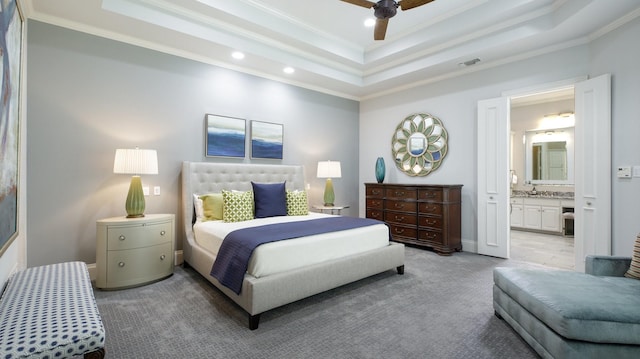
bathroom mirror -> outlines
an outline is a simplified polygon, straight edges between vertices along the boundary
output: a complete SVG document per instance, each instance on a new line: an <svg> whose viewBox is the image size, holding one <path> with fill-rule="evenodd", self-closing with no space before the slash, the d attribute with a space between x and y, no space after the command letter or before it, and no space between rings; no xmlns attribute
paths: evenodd
<svg viewBox="0 0 640 359"><path fill-rule="evenodd" d="M407 116L404 120L399 123L392 138L392 155L398 168L406 174L410 176L426 176L431 172L439 168L447 152L447 145L448 135L440 119L429 114L421 113Z"/></svg>
<svg viewBox="0 0 640 359"><path fill-rule="evenodd" d="M530 130L525 132L525 165L526 179L527 183L543 185L574 185L574 127Z"/></svg>

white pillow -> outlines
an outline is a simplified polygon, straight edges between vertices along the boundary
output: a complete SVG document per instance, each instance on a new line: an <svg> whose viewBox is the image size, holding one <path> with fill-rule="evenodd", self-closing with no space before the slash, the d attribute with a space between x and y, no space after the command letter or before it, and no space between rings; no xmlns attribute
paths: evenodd
<svg viewBox="0 0 640 359"><path fill-rule="evenodd" d="M198 194L193 194L194 200L194 205L196 217L197 222L198 221L202 221L204 217L203 201L200 199Z"/></svg>

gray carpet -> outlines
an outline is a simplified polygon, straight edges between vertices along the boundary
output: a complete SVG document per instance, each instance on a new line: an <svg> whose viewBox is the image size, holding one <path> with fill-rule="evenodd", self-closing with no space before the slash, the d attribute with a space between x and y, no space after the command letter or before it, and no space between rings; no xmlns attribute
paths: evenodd
<svg viewBox="0 0 640 359"><path fill-rule="evenodd" d="M138 288L116 291L94 291L106 330L106 358L537 358L535 352L503 321L495 317L492 305L492 269L497 266L533 266L524 263L465 253L456 253L450 257L441 257L429 251L406 247L406 270L403 276L390 271L262 314L260 326L255 332L247 329L247 314L190 268L176 267L174 275L168 279Z"/></svg>

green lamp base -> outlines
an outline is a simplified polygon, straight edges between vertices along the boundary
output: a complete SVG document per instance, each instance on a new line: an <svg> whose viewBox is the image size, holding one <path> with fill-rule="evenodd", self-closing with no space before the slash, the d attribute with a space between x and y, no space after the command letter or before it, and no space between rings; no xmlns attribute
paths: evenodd
<svg viewBox="0 0 640 359"><path fill-rule="evenodd" d="M125 207L127 214L127 218L137 218L144 217L145 204L145 200L140 176L132 176L132 177L127 197Z"/></svg>
<svg viewBox="0 0 640 359"><path fill-rule="evenodd" d="M326 181L325 189L324 194L324 206L326 206L330 207L334 206L335 197L334 190L331 178L327 178Z"/></svg>

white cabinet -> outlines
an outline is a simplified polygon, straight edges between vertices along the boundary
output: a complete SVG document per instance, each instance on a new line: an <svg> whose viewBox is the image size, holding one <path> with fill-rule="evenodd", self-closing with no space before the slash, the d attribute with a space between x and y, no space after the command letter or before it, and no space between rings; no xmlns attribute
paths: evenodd
<svg viewBox="0 0 640 359"><path fill-rule="evenodd" d="M510 223L511 227L524 227L524 217L523 198L510 198Z"/></svg>
<svg viewBox="0 0 640 359"><path fill-rule="evenodd" d="M561 207L560 200L556 199L538 198L511 198L511 226L515 228L520 228L543 231L560 233L562 231L561 220Z"/></svg>
<svg viewBox="0 0 640 359"><path fill-rule="evenodd" d="M164 278L172 274L174 265L173 256L173 246L175 234L174 214L149 214L141 218L131 218L119 217L97 220L97 249L96 264L97 270L96 287L108 289L123 288L144 284Z"/></svg>

